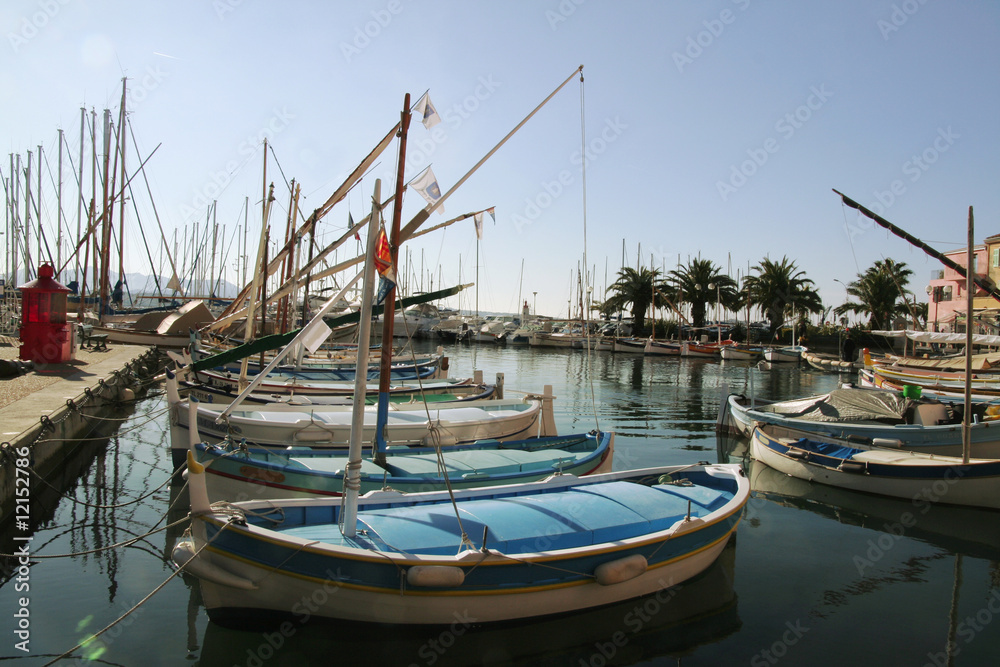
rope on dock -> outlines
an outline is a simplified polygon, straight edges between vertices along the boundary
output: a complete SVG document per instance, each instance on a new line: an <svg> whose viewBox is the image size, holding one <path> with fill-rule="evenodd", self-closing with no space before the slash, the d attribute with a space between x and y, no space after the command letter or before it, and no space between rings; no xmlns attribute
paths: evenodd
<svg viewBox="0 0 1000 667"><path fill-rule="evenodd" d="M148 415L149 418L126 429L116 431L115 435L127 434L139 429L154 421L169 411L168 407L154 413ZM123 422L128 420L135 415L131 415L120 418L115 418L99 417L95 415L89 415L81 413L83 417L89 420L111 422ZM78 438L72 438L72 442L81 442L105 440L110 437L109 435ZM40 437L44 432L45 429L31 445L64 441L66 439L44 438ZM50 420L45 424L46 428L52 427L69 417L67 416L55 421Z"/></svg>
<svg viewBox="0 0 1000 667"><path fill-rule="evenodd" d="M43 478L33 467L28 467L28 471L44 484L57 493L60 497L84 506L96 509L117 509L140 503L163 489L166 485L172 481L174 475L169 475L163 483L148 493L133 500L122 503L110 505L104 505L92 504L74 497L64 494L56 487Z"/></svg>
<svg viewBox="0 0 1000 667"><path fill-rule="evenodd" d="M190 559L181 565L160 584L132 607L102 629L86 638L75 646L46 663L42 667L48 667L65 658L103 634L130 615L162 589L173 579L183 572L186 566L199 556L199 554L224 532L226 528L231 525L231 521L224 524L216 534L197 549Z"/></svg>
<svg viewBox="0 0 1000 667"><path fill-rule="evenodd" d="M186 516L159 528L156 528L143 534L115 544L89 550L79 552L59 554L43 554L31 553L31 559L46 559L65 558L86 555L90 555L119 548L123 548L145 539L157 533L184 523L190 519ZM23 554L15 554L1 553L0 558L17 558L23 556Z"/></svg>

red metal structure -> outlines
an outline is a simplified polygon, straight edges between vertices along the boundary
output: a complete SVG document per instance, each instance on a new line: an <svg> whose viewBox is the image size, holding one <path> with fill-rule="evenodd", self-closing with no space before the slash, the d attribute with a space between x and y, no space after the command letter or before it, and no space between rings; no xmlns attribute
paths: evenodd
<svg viewBox="0 0 1000 667"><path fill-rule="evenodd" d="M38 278L21 286L22 302L20 336L20 359L32 361L36 363L62 363L73 359L75 351L73 335L73 327L67 324L67 295L71 291L54 279L54 270L51 264L43 263L39 268Z"/></svg>

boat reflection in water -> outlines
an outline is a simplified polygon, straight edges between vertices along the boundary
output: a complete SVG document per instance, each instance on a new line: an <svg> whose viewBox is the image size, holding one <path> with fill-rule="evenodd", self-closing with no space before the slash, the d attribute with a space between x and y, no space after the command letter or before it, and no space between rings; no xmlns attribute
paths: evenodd
<svg viewBox="0 0 1000 667"><path fill-rule="evenodd" d="M266 632L240 632L208 622L201 651L201 665L268 664L269 658L280 655L281 664L319 664L334 655L363 656L365 664L418 665L622 665L665 656L677 658L698 646L719 641L741 628L734 585L736 539L734 535L716 560L707 570L685 583L647 596L589 611L517 623L480 626L457 610L453 624L415 629L399 626L320 622L302 625L291 622ZM197 587L196 579L188 583Z"/></svg>
<svg viewBox="0 0 1000 667"><path fill-rule="evenodd" d="M995 561L1000 560L1000 515L992 510L947 505L931 502L931 497L923 496L911 501L869 494L813 483L786 475L754 460L750 468L751 489L756 498L764 498L780 505L808 511L843 524L889 533L895 537L903 536L942 548L954 553Z"/></svg>

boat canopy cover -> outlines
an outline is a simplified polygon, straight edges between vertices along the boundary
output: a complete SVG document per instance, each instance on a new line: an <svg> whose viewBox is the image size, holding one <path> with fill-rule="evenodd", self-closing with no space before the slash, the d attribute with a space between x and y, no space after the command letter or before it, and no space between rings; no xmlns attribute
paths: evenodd
<svg viewBox="0 0 1000 667"><path fill-rule="evenodd" d="M787 418L795 418L809 421L828 422L859 422L864 421L891 424L905 423L907 411L915 402L892 392L873 391L845 388L839 388L826 394L799 399L778 402L756 407L758 411L777 414Z"/></svg>

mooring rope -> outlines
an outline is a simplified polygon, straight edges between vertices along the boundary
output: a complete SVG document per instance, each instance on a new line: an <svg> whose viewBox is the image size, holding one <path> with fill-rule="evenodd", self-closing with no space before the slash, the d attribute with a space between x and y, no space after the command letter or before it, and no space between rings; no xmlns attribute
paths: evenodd
<svg viewBox="0 0 1000 667"><path fill-rule="evenodd" d="M112 628L135 611L163 588L173 579L183 572L187 565L196 559L201 552L213 542L232 524L230 520L210 539L200 546L190 558L182 564L161 583L132 607L102 629L86 638L68 650L46 663L42 667L48 667L69 656L75 651L81 648Z"/></svg>

